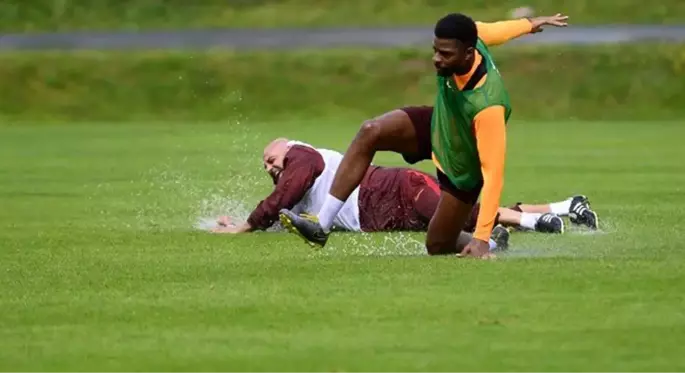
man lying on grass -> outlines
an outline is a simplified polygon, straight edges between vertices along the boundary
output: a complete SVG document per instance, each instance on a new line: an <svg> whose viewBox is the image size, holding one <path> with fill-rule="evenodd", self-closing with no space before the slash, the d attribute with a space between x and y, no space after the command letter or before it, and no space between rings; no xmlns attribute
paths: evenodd
<svg viewBox="0 0 685 373"><path fill-rule="evenodd" d="M245 223L234 225L227 216L220 218L215 233L240 233L267 229L277 221L281 209L288 208L299 214L316 214L324 201L343 156L340 152L324 149L318 149L300 142L280 138L273 141L264 149L263 158L264 168L275 184L273 192L258 204ZM356 189L335 218L334 226L337 230L357 232L406 231L425 231L438 203L440 192L438 181L431 175L410 168L389 168L371 165L368 169L360 185ZM498 228L494 230L490 244L491 250L497 241L501 249L506 247L509 233L503 226L548 233L564 233L564 222L560 216L573 214L572 223L596 228L597 216L591 209L587 197L575 196L561 202L539 205L518 204L509 208L499 208ZM461 239L467 240L475 228L479 205L476 204Z"/></svg>

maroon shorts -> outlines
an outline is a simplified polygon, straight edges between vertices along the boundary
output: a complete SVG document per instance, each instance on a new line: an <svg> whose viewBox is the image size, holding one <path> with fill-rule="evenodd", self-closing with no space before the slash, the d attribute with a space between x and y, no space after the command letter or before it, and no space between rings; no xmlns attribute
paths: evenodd
<svg viewBox="0 0 685 373"><path fill-rule="evenodd" d="M360 186L359 199L359 208L361 228L365 232L392 231L425 231L431 218L435 211L439 197L438 186L431 176L418 171L401 168L390 168L371 166Z"/></svg>
<svg viewBox="0 0 685 373"><path fill-rule="evenodd" d="M414 127L417 140L418 153L414 154L402 154L405 161L410 164L414 164L420 161L432 159L431 128L431 122L433 111L433 106L410 106L399 109L406 113L410 119ZM470 204L474 204L479 197L482 186L482 184L470 190L463 190L454 186L442 172L438 171L437 173L440 189L452 195L461 201Z"/></svg>
<svg viewBox="0 0 685 373"><path fill-rule="evenodd" d="M418 153L414 154L403 153L402 155L405 161L410 164L414 164L424 160L430 160L432 157L431 132L431 121L433 110L433 106L411 106L399 109L406 113L410 119L414 127L416 135Z"/></svg>
<svg viewBox="0 0 685 373"><path fill-rule="evenodd" d="M440 197L440 189L438 181L432 176L426 173L416 170L405 169L402 171L403 187L403 201L410 211L411 221L410 228L413 230L426 230L431 219L437 208Z"/></svg>
<svg viewBox="0 0 685 373"><path fill-rule="evenodd" d="M482 182L475 187L471 189L467 190L459 188L453 184L445 174L439 170L436 170L438 177L438 179L441 190L445 191L459 200L467 204L474 205L477 201L481 191L482 187Z"/></svg>

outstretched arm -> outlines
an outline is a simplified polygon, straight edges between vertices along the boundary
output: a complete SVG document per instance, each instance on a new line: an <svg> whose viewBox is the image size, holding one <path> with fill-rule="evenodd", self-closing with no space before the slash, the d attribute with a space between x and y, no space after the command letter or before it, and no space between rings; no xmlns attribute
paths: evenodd
<svg viewBox="0 0 685 373"><path fill-rule="evenodd" d="M283 173L274 190L267 198L260 202L248 218L247 222L254 230L263 230L268 228L273 225L278 218L279 211L282 209L292 209L305 195L312 186L316 178L323 172L324 166L323 160L319 154L312 151L312 154L307 157L302 157L289 159L288 164Z"/></svg>
<svg viewBox="0 0 685 373"><path fill-rule="evenodd" d="M487 46L494 46L502 44L526 34L530 33L532 30L532 22L525 18L515 20L503 21L491 23L480 22L476 22L478 34L478 36Z"/></svg>
<svg viewBox="0 0 685 373"><path fill-rule="evenodd" d="M557 14L553 16L526 18L490 23L480 22L476 22L479 39L480 37L487 46L494 46L503 44L526 34L541 32L544 26L548 25L558 27L563 27L567 26L568 17L561 14Z"/></svg>
<svg viewBox="0 0 685 373"><path fill-rule="evenodd" d="M255 230L249 223L246 222L236 226L234 225L223 225L213 229L212 232L215 233L234 234L251 232Z"/></svg>
<svg viewBox="0 0 685 373"><path fill-rule="evenodd" d="M285 165L283 172L272 193L258 204L245 223L237 226L227 226L223 229L218 229L219 233L236 233L249 232L257 230L264 230L272 226L278 218L279 210L284 209L291 209L302 200L307 192L312 186L318 176L322 173L325 166L323 159L320 154L310 147L294 146L288 152L284 161Z"/></svg>

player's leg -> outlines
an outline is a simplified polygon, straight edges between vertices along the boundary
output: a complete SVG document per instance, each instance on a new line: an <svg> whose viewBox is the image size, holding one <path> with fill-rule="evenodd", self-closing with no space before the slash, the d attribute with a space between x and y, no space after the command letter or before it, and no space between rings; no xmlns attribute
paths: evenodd
<svg viewBox="0 0 685 373"><path fill-rule="evenodd" d="M433 177L425 173L413 170L407 170L404 172L407 182L402 186L405 204L414 211L406 213L407 216L417 216L417 224L411 228L426 230L430 222L435 213L441 197L441 191L437 180ZM509 231L494 231L489 244L492 249L504 250L508 247ZM467 232L462 230L457 239L456 247L464 247L472 240L472 232Z"/></svg>
<svg viewBox="0 0 685 373"><path fill-rule="evenodd" d="M540 204L528 204L520 203L516 205L521 211L531 213L538 213L542 214L549 213L553 213L559 216L567 216L570 211L572 203L575 197L571 197L562 201Z"/></svg>
<svg viewBox="0 0 685 373"><path fill-rule="evenodd" d="M564 221L558 216L551 213L537 213L523 212L515 207L513 208L505 208L501 207L498 211L498 218L499 223L505 226L525 230L532 230L543 233L564 233Z"/></svg>
<svg viewBox="0 0 685 373"><path fill-rule="evenodd" d="M458 199L450 193L442 191L440 197L436 210L428 226L426 238L426 249L429 255L443 255L460 253L469 242L471 237L464 237L460 240L458 239L473 206Z"/></svg>
<svg viewBox="0 0 685 373"><path fill-rule="evenodd" d="M460 253L463 249L470 241L471 235L462 232L473 209L474 204L478 197L481 188L478 187L470 191L464 191L456 188L442 172L438 171L438 180L441 189L440 198L434 214L428 226L426 238L426 249L430 255L444 255ZM495 246L491 239L490 245L490 249L493 250ZM508 233L506 238L508 242Z"/></svg>
<svg viewBox="0 0 685 373"><path fill-rule="evenodd" d="M475 230L480 207L480 203L475 202L463 229L468 232L473 233ZM499 225L499 211L495 219L495 225Z"/></svg>
<svg viewBox="0 0 685 373"><path fill-rule="evenodd" d="M588 198L583 195L576 195L565 200L546 204L538 204L534 205L524 204L517 204L522 212L544 214L551 213L560 216L569 216L572 223L578 225L583 225L593 229L598 229L598 217L596 213L590 206Z"/></svg>
<svg viewBox="0 0 685 373"><path fill-rule="evenodd" d="M287 210L283 210L281 219L289 230L299 235L311 244L322 246L326 243L333 220L338 213L349 196L361 182L374 156L377 151L393 151L402 154L408 162L412 163L422 159L430 159L430 122L432 114L432 107L409 107L389 112L377 118L364 122L353 141L347 150L337 171L330 192L325 198L316 220L306 219L298 216Z"/></svg>
<svg viewBox="0 0 685 373"><path fill-rule="evenodd" d="M520 211L533 214L538 214L551 213L552 211L550 204L518 204L517 206ZM568 211L566 213L559 216L567 215Z"/></svg>
<svg viewBox="0 0 685 373"><path fill-rule="evenodd" d="M510 227L523 230L532 230L545 233L563 233L564 229L564 223L562 219L550 213L545 213L527 212L522 210L521 206L544 206L542 205L527 205L517 204L510 207L500 207L494 224L500 224L506 227ZM464 228L466 232L473 232L476 226L480 205L476 202ZM546 215L551 216L540 219Z"/></svg>
<svg viewBox="0 0 685 373"><path fill-rule="evenodd" d="M436 211L428 226L426 238L426 249L429 255L447 255L460 253L473 238L472 234L461 230L473 206L458 199L451 194L443 191L440 198ZM508 249L509 233L503 226L496 226L489 241L489 246L491 251Z"/></svg>
<svg viewBox="0 0 685 373"><path fill-rule="evenodd" d="M429 255L438 255L455 254L461 251L471 240L473 236L470 232L461 231L456 229L454 223L458 224L458 220L450 220L454 218L449 215L449 201L442 202L443 210L441 214L446 216L436 221L433 225L433 230L437 230L438 233L442 232L438 225L441 224L447 224L451 227L451 231L445 230L449 235L435 236L433 241L426 241L426 248ZM427 223L427 230L431 229L431 223L437 212L442 200L442 192L439 191L435 192L430 189L424 189L424 191L419 197L415 206L423 215L427 212L431 212L430 217L422 215L422 218L428 218ZM493 249L497 244L494 241L490 243ZM451 237L451 232L456 232L456 237ZM432 199L431 204L425 203ZM441 241L446 243L440 245Z"/></svg>
<svg viewBox="0 0 685 373"><path fill-rule="evenodd" d="M417 132L417 126L424 126L424 121L430 128L430 118L433 109L429 107L410 107L391 111L364 123L348 148L337 171L329 193L318 215L319 222L324 230L328 230L333 219L349 196L361 182L377 151L391 151L402 154L416 154L420 152L421 143L419 136L425 137L420 129Z"/></svg>

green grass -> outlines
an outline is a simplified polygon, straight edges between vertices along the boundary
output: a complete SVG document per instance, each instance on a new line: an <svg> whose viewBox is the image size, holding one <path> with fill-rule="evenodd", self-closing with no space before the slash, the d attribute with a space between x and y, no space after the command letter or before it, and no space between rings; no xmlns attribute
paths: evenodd
<svg viewBox="0 0 685 373"><path fill-rule="evenodd" d="M509 18L511 10L523 6L532 6L540 16L563 12L571 16L574 24L632 23L675 24L685 22L685 5L680 0L667 0L647 5L638 0L614 0L600 1L582 0L561 2L550 0L476 0L458 3L448 0L349 0L345 1L299 0L204 0L196 5L184 0L35 0L29 4L22 0L4 0L0 6L0 30L7 32L100 29L129 29L228 27L301 27L358 26L431 25L440 17L449 12L462 12L480 20L492 21Z"/></svg>
<svg viewBox="0 0 685 373"><path fill-rule="evenodd" d="M685 369L682 346L685 341L683 230L677 225L683 218L685 172L680 145L685 132L680 122L513 122L510 126L505 202L558 200L576 192L587 193L603 221L603 233L592 235L570 232L562 236L514 234L510 254L493 263L423 256L421 248L422 234L336 235L324 251L313 252L292 236L278 232L219 237L192 229L196 218L223 212L241 216L271 189L268 178L259 167L262 147L271 138L283 135L343 151L357 128L356 121L338 121L190 123L183 125L145 123L40 125L28 123L0 126L0 366L1 370L367 370L676 371ZM398 155L379 156L379 164L403 165Z"/></svg>
<svg viewBox="0 0 685 373"><path fill-rule="evenodd" d="M435 73L430 60L430 48L394 50L353 49L319 51L311 50L288 52L153 52L13 53L1 54L0 79L7 89L0 91L0 118L27 121L112 121L143 120L185 121L192 120L219 121L239 115L252 120L267 121L343 115L363 119L403 105L433 103L435 90ZM527 48L508 46L493 48L493 55L512 98L515 118L538 119L630 120L679 119L685 115L685 49L683 45L628 44L602 47L559 47Z"/></svg>

